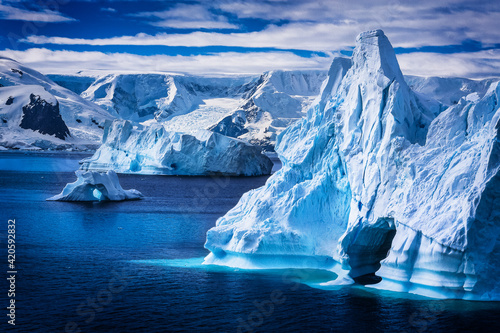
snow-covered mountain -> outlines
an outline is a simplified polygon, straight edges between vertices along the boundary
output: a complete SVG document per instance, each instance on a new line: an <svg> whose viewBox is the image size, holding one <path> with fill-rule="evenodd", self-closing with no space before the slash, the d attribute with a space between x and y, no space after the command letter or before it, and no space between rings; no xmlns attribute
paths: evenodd
<svg viewBox="0 0 500 333"><path fill-rule="evenodd" d="M94 102L107 110L117 118L146 123L161 122L167 130L191 133L201 129L210 129L215 132L233 137L237 137L245 141L265 146L274 145L276 136L289 124L301 118L313 98L319 91L326 74L321 71L276 71L265 73L261 77L245 76L221 77L207 77L184 75L158 74L116 74L104 76L97 79L81 95L88 100ZM67 80L58 75L58 80L69 85L76 80L70 76Z"/></svg>
<svg viewBox="0 0 500 333"><path fill-rule="evenodd" d="M97 144L102 136L104 122L113 118L110 114L96 105L82 98L78 95L58 85L40 73L8 58L0 58L0 117L2 121L0 128L0 146L11 148L37 149L78 147L83 148Z"/></svg>
<svg viewBox="0 0 500 333"><path fill-rule="evenodd" d="M499 82L492 84L483 98L462 99L455 105L445 110L443 105L412 91L402 75L391 44L380 29L359 34L352 59L338 58L334 60L321 92L305 118L288 127L278 139L276 150L283 164L283 168L271 176L263 187L244 194L236 206L216 222L216 226L207 232L206 248L211 251L205 263L250 268L302 267L328 269L339 273L339 278L322 287L344 283L356 277L375 272L384 279L375 288L415 293L431 297L500 300L499 264L500 182L500 135Z"/></svg>
<svg viewBox="0 0 500 333"><path fill-rule="evenodd" d="M498 81L500 79L492 79L474 80L462 78L421 77L417 76L405 76L405 80L412 90L428 97L436 100L447 106L450 106L458 103L461 98L465 98L469 100L477 100L483 97L488 90L491 84Z"/></svg>
<svg viewBox="0 0 500 333"><path fill-rule="evenodd" d="M103 107L118 118L139 122L155 119L161 122L169 120L174 117L194 111L209 100L215 98L237 98L247 89L246 84L252 79L248 77L214 78L164 74L111 74L97 79L87 90L82 93L83 97Z"/></svg>
<svg viewBox="0 0 500 333"><path fill-rule="evenodd" d="M12 147L23 148L30 147L31 144L39 148L46 148L59 145L64 146L70 137L70 132L60 113L59 104L55 97L40 86L36 85L24 85L20 86L0 87L0 145L4 147Z"/></svg>
<svg viewBox="0 0 500 333"><path fill-rule="evenodd" d="M167 131L160 123L147 126L134 126L130 121L116 120L112 123L107 123L103 139L103 143L93 156L82 161L82 169L103 171L112 170L121 173L157 174L170 175L214 175L247 176L267 175L271 173L273 163L259 148L242 141L205 130L199 130L192 134Z"/></svg>
<svg viewBox="0 0 500 333"><path fill-rule="evenodd" d="M291 123L301 118L314 97L319 91L322 82L326 74L320 71L276 71L265 73L261 77L255 76L204 77L199 76L164 74L111 74L99 77L71 75L49 75L55 82L45 76L10 59L2 58L0 62L0 84L4 86L22 85L39 86L58 100L61 117L68 127L70 134L63 140L54 140L47 136L43 144L39 143L33 147L46 148L62 148L79 143L96 144L102 135L104 120L121 119L128 120L146 125L162 123L167 131L181 132L194 134L201 129L207 129L272 149L277 136ZM12 148L30 148L38 135L20 131L14 126L2 131L4 146ZM19 114L17 118L21 117L21 108L17 108ZM26 91L26 96L30 96L32 92ZM11 106L10 113L15 109ZM10 95L4 98L6 102Z"/></svg>
<svg viewBox="0 0 500 333"><path fill-rule="evenodd" d="M104 120L123 119L146 125L161 123L167 131L193 134L202 129L207 129L272 150L278 136L285 128L304 116L314 98L319 93L327 71L271 71L258 76L205 77L189 75L159 74L111 74L103 76L66 75L51 75L45 76L10 59L0 58L0 86L26 86L24 91L18 90L10 92L4 88L0 93L3 101L0 105L0 111L3 115L1 146L12 148L68 148L72 146L83 148L97 145L102 135ZM481 98L495 80L472 80L457 78L425 78L406 75L405 79L413 90L421 95L421 100L431 104L434 98L442 103L442 109L454 104L463 96L472 101ZM37 96L44 95L49 100L56 98L61 116L70 133L62 139L48 133L32 132L19 126L22 116L22 107L29 103L31 94ZM23 105L16 104L7 108L6 101L17 96L17 102L24 101ZM42 87L50 96L33 87ZM11 122L4 122L13 117Z"/></svg>
<svg viewBox="0 0 500 333"><path fill-rule="evenodd" d="M276 137L288 126L304 116L307 109L315 96L319 93L322 83L326 77L326 73L322 71L271 71L263 74L252 88L244 96L239 106L210 129L215 132L238 138L257 145L272 148L276 141Z"/></svg>

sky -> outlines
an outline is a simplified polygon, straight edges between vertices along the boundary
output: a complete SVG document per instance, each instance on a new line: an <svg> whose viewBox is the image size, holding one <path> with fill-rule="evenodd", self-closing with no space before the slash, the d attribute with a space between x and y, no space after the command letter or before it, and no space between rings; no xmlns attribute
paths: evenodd
<svg viewBox="0 0 500 333"><path fill-rule="evenodd" d="M151 1L130 0L126 1L104 0L40 0L34 1L12 0L0 0L0 56L12 58L45 74L66 74L104 72L169 72L212 75L235 74L256 74L275 69L301 70L308 69L327 70L334 56L351 55L358 33L373 29L383 29L395 49L403 74L427 76L454 76L474 78L500 77L500 1L496 0L223 0Z"/></svg>

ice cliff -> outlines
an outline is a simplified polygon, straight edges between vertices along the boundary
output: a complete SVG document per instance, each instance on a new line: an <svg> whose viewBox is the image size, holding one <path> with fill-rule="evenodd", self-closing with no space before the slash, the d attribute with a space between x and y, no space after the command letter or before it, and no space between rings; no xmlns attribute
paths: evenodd
<svg viewBox="0 0 500 333"><path fill-rule="evenodd" d="M51 201L114 201L133 200L142 198L143 196L140 192L134 189L128 190L124 190L120 185L118 177L114 171L110 171L103 173L89 171L85 172L81 170L77 170L75 173L77 176L77 180L73 183L67 184L61 193L46 200Z"/></svg>
<svg viewBox="0 0 500 333"><path fill-rule="evenodd" d="M374 272L384 279L375 288L415 293L432 297L495 300L500 300L499 266L500 184L500 113L498 105L499 83L492 84L482 99L462 100L445 110L442 104L423 99L409 88L401 72L391 44L381 30L363 32L358 36L352 58L335 58L320 93L304 118L286 129L278 138L276 149L284 167L270 177L264 186L244 194L237 205L217 221L216 226L208 231L206 246L212 252L205 258L205 263L254 268L285 267L305 267L330 269L353 278Z"/></svg>
<svg viewBox="0 0 500 333"><path fill-rule="evenodd" d="M103 143L93 156L82 161L82 169L89 170L106 170L111 169L121 173L161 174L168 175L213 175L218 174L236 176L252 176L270 174L273 163L268 157L261 153L261 149L239 140L231 138L205 130L201 130L191 134L167 131L164 127L158 124L149 126L134 126L130 121L116 120L106 127L103 139Z"/></svg>

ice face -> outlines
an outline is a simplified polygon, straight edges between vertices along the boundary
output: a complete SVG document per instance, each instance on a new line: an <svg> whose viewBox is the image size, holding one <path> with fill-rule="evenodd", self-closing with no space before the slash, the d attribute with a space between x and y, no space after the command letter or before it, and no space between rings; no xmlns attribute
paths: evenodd
<svg viewBox="0 0 500 333"><path fill-rule="evenodd" d="M478 299L500 299L498 280L498 226L500 222L498 186L500 163L499 133L498 84L493 84L483 98L462 101L444 111L441 103L424 100L410 90L403 77L390 42L380 29L359 34L352 59L335 59L320 94L305 118L286 129L278 139L276 149L284 167L271 177L263 187L246 193L235 207L217 221L216 226L207 232L206 248L211 251L205 263L262 268L274 265L282 267L321 267L349 273L351 277L377 272L383 279L378 288L409 292L435 297Z"/></svg>
<svg viewBox="0 0 500 333"><path fill-rule="evenodd" d="M140 192L134 189L124 191L119 182L118 177L114 171L109 171L105 173L78 170L74 173L77 175L77 180L73 183L67 184L61 193L48 199L50 201L114 201L133 200L142 198L143 196Z"/></svg>
<svg viewBox="0 0 500 333"><path fill-rule="evenodd" d="M108 124L103 137L103 143L93 156L82 161L82 168L86 170L114 170L120 173L160 174L169 175L214 175L219 174L237 176L241 175L252 176L270 174L273 165L271 160L261 152L260 148L252 146L242 141L207 131L198 131L193 134L166 131L161 125L154 125L146 127L134 127L130 121L116 120L112 123Z"/></svg>

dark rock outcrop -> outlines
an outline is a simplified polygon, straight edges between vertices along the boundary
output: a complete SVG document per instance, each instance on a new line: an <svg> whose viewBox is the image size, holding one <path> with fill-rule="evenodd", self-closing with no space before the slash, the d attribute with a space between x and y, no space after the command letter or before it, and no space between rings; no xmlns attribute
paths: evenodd
<svg viewBox="0 0 500 333"><path fill-rule="evenodd" d="M54 105L36 95L32 94L30 96L30 103L23 107L23 117L20 124L20 127L26 129L31 129L39 132L43 134L53 135L58 138L63 140L70 135L69 129L61 117L59 110L59 104L58 102Z"/></svg>

